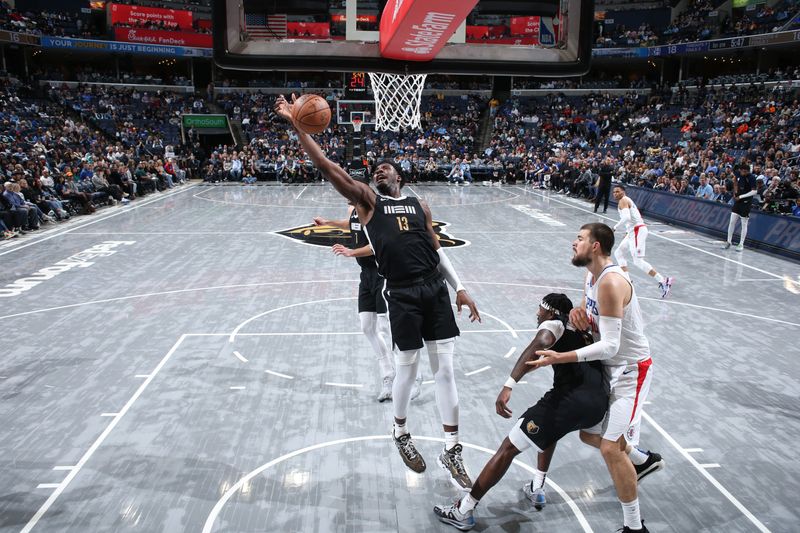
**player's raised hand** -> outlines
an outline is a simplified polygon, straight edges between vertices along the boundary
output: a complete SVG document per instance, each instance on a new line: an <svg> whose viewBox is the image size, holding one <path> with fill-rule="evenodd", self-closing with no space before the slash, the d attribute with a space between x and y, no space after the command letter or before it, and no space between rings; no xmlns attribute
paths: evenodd
<svg viewBox="0 0 800 533"><path fill-rule="evenodd" d="M470 311L469 318L471 322L477 321L482 322L479 312L475 303L465 290L457 291L456 298L456 304L459 317L461 316L461 311L463 306L466 305Z"/></svg>
<svg viewBox="0 0 800 533"><path fill-rule="evenodd" d="M495 405L497 414L505 418L511 418L512 412L507 405L510 400L512 390L504 386L497 398Z"/></svg>
<svg viewBox="0 0 800 533"><path fill-rule="evenodd" d="M569 318L569 322L574 326L576 330L580 331L584 331L588 330L591 326L587 315L584 309L580 308L574 308L570 311Z"/></svg>
<svg viewBox="0 0 800 533"><path fill-rule="evenodd" d="M314 217L313 219L313 223L318 226L328 225L327 224L327 220L321 217Z"/></svg>
<svg viewBox="0 0 800 533"><path fill-rule="evenodd" d="M333 245L332 250L335 255L339 255L347 257L353 257L354 250L347 247L341 244L337 244Z"/></svg>
<svg viewBox="0 0 800 533"><path fill-rule="evenodd" d="M291 96L292 103L289 103L283 95L279 95L276 99L275 103L274 108L275 113L280 116L291 122L293 121L293 102L296 101L296 97L293 93Z"/></svg>

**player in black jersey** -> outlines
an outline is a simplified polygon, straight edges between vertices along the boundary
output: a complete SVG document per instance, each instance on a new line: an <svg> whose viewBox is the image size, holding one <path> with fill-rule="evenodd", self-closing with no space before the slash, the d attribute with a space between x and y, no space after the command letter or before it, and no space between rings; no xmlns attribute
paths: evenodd
<svg viewBox="0 0 800 533"><path fill-rule="evenodd" d="M419 353L424 344L427 349L436 387L436 398L445 434L445 448L438 458L438 462L450 475L451 481L460 488L470 488L472 483L464 467L458 437L458 397L455 383L453 364L454 341L459 332L451 306L446 281L456 290L456 305L460 314L463 305L469 307L471 321L480 320L478 309L462 285L452 265L440 245L433 229L430 208L418 199L401 195L403 176L398 164L390 161L381 162L375 166L372 178L379 194L366 185L353 180L344 169L328 159L314 140L307 134L295 127L300 144L322 174L336 190L353 204L376 257L379 273L386 279L384 292L395 346L395 378L392 391L394 416L393 438L405 465L417 472L425 471L426 464L414 445L406 425L407 410L419 363ZM279 95L274 112L292 122L292 105Z"/></svg>
<svg viewBox="0 0 800 533"><path fill-rule="evenodd" d="M381 388L376 401L383 402L392 399L392 387L395 374L391 345L391 337L385 301L382 295L384 280L379 273L372 249L367 241L354 207L350 206L347 219L339 220L331 220L320 217L313 218L315 224L335 227L343 229L349 229L351 237L350 248L340 244L333 245L332 250L335 254L355 258L361 269L358 298L358 312L361 329L372 347L377 357L381 379ZM416 387L417 395L420 387Z"/></svg>
<svg viewBox="0 0 800 533"><path fill-rule="evenodd" d="M572 431L591 427L602 421L608 407L609 386L600 361L566 364L559 368L554 367L553 388L522 415L477 478L470 492L452 505L434 507L434 512L440 520L464 531L471 529L475 524L473 510L480 500L504 475L516 456L531 447L538 449L537 476L523 487L524 493L539 511L545 505L544 480L558 440ZM520 356L495 403L497 414L509 419L513 413L508 407L513 387L531 368L527 363L538 358L535 352L542 349L573 350L587 345L591 341L568 325L569 313L574 306L565 294L551 293L544 297L537 312L538 330L533 340Z"/></svg>
<svg viewBox="0 0 800 533"><path fill-rule="evenodd" d="M730 216L726 244L722 247L727 250L732 244L737 219L741 221L741 232L739 244L735 247L738 252L743 250L747 232L750 212L752 208L753 197L757 193L756 184L756 178L751 172L750 166L746 162L742 162L737 165L737 172L733 182L734 202Z"/></svg>

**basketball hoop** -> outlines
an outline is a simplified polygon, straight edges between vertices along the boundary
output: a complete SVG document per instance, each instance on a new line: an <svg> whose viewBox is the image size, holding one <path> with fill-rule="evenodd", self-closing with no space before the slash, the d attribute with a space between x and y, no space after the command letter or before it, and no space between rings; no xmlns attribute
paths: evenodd
<svg viewBox="0 0 800 533"><path fill-rule="evenodd" d="M355 133L356 132L360 132L363 123L362 119L353 117L355 118L352 119L352 125Z"/></svg>
<svg viewBox="0 0 800 533"><path fill-rule="evenodd" d="M420 129L420 101L426 78L426 74L400 75L396 74L368 72L375 98L376 108L376 129L384 131L388 130L398 132L404 128Z"/></svg>

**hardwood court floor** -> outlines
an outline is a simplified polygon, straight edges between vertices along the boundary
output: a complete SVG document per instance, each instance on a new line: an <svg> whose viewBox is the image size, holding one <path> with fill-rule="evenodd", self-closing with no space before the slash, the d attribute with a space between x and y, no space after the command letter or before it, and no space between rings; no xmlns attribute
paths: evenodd
<svg viewBox="0 0 800 533"><path fill-rule="evenodd" d="M404 468L390 440L391 405L375 403L378 384L375 360L358 328L355 301L358 271L354 261L276 233L308 224L313 216L344 217L346 204L327 184L305 187L189 187L78 219L20 242L0 245L0 287L24 287L1 298L0 385L0 531L303 532L452 531L435 520L431 508L458 496L435 463L442 436L431 383L411 406L408 424L430 466L423 476ZM750 250L724 251L707 236L652 223L647 258L659 271L677 278L671 297L661 301L656 285L638 271L632 274L644 310L656 373L643 426L642 446L662 452L668 467L641 484L642 515L651 531L798 532L800 465L793 450L800 434L800 372L796 360L800 332L795 287L799 265ZM448 234L469 244L447 252L485 317L481 325L461 319L456 361L465 461L475 476L513 423L494 414L494 401L514 361L533 335L536 307L546 292L564 292L579 302L584 272L570 265L571 243L581 223L617 218L594 216L586 203L519 187L458 187L414 185L407 192L426 198ZM549 475L548 506L541 512L531 511L519 490L536 458L525 454L478 506L476 531L609 532L621 527L621 510L601 456L570 434L560 444ZM549 387L551 370L534 373L514 392L511 407L519 415Z"/></svg>

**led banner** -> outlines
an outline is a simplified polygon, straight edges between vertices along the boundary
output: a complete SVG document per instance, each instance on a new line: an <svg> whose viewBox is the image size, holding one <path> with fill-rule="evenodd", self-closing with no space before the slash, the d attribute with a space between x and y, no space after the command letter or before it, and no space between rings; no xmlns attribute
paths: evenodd
<svg viewBox="0 0 800 533"><path fill-rule="evenodd" d="M489 26L484 25L476 26L472 26L468 25L466 28L466 36L468 40L477 40L484 39L489 37Z"/></svg>
<svg viewBox="0 0 800 533"><path fill-rule="evenodd" d="M135 6L120 4L108 4L108 17L111 25L124 24L131 25L135 25L142 22L166 23L172 25L176 25L182 29L192 29L193 23L193 15L191 11Z"/></svg>
<svg viewBox="0 0 800 533"><path fill-rule="evenodd" d="M330 38L330 27L329 23L290 22L287 22L287 33L289 38L296 37L301 37Z"/></svg>
<svg viewBox="0 0 800 533"><path fill-rule="evenodd" d="M0 42L6 42L22 44L38 45L40 41L39 36L28 34L0 30Z"/></svg>
<svg viewBox="0 0 800 533"><path fill-rule="evenodd" d="M183 46L203 48L212 48L212 35L195 33L158 30L153 30L133 28L126 28L116 27L114 31L116 41L174 46Z"/></svg>
<svg viewBox="0 0 800 533"><path fill-rule="evenodd" d="M68 38L58 38L43 36L41 40L41 46L45 48L58 49L65 49L90 52L114 52L139 55L148 55L178 57L212 57L212 49L184 47L180 46L170 46L151 44L104 41Z"/></svg>
<svg viewBox="0 0 800 533"><path fill-rule="evenodd" d="M522 17L511 17L510 27L512 36L538 36L540 29L540 16L524 16Z"/></svg>

